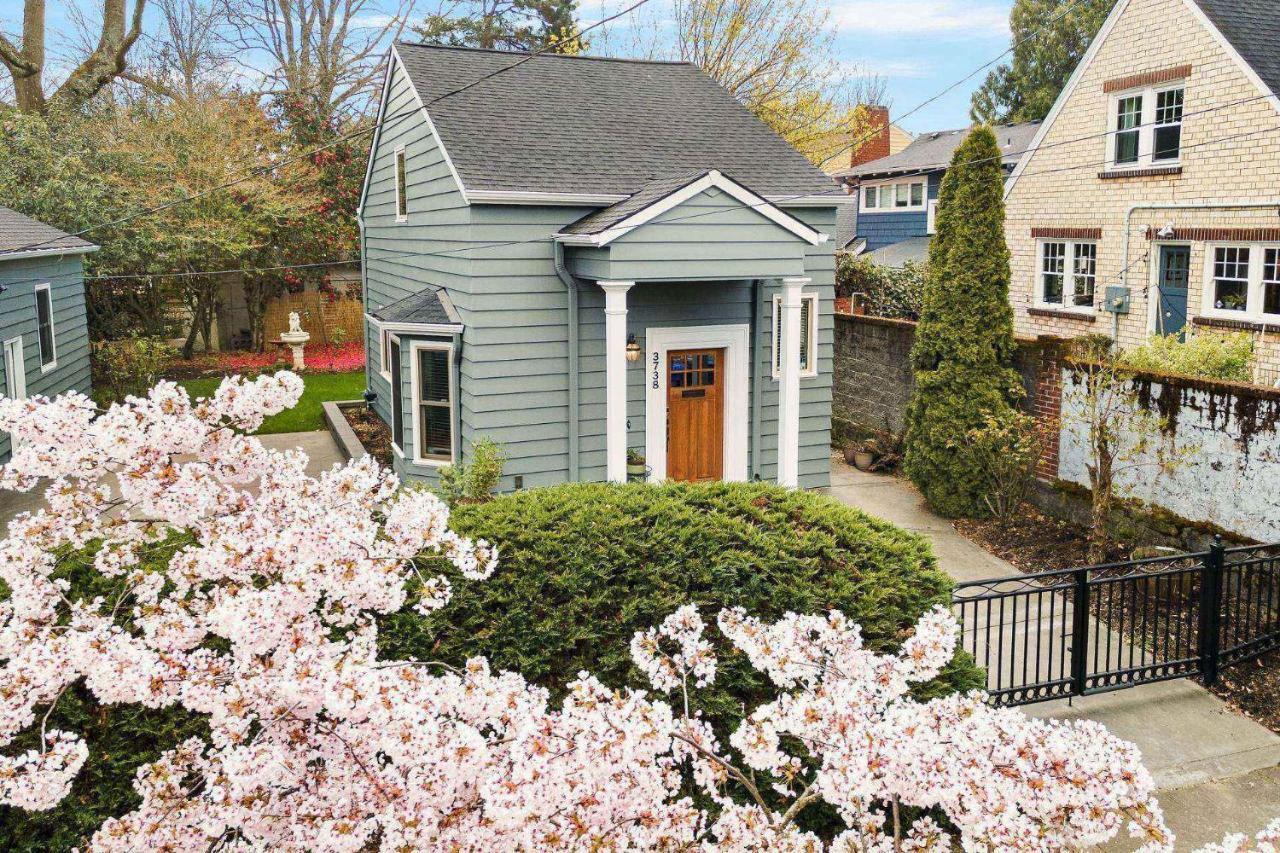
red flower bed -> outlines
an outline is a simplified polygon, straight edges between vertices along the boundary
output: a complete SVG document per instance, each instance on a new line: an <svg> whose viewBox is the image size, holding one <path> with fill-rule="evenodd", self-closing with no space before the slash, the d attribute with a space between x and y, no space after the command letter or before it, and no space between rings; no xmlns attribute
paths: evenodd
<svg viewBox="0 0 1280 853"><path fill-rule="evenodd" d="M278 353L275 347L268 346L266 352L234 351L217 353L201 354L188 361L176 360L170 363L165 373L168 378L189 378L214 374L250 374L277 366L288 366L291 362L291 355L288 349ZM307 346L305 350L305 363L308 371L322 373L341 373L354 371L365 367L364 342L354 341L341 345Z"/></svg>

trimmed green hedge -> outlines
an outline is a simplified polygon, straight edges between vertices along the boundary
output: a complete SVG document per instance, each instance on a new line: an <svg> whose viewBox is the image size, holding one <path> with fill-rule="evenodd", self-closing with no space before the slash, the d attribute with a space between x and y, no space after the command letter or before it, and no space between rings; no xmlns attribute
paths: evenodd
<svg viewBox="0 0 1280 853"><path fill-rule="evenodd" d="M380 634L383 656L426 658L456 663L477 655L487 656L497 669L512 669L551 689L556 698L579 671L588 670L612 686L649 686L629 658L630 637L688 602L698 603L715 639L714 617L721 608L738 605L763 618L840 609L862 625L869 648L895 649L920 614L936 604L949 604L952 583L937 567L927 541L823 496L765 485L715 484L665 486L578 484L522 492L454 510L452 526L461 533L488 538L500 545L500 566L491 579L481 582L457 581L451 604L426 620L407 611L385 620ZM744 658L719 642L720 665L714 686L699 693L699 706L722 725L741 718L742 709L773 698L766 681ZM922 691L927 695L984 686L980 671L967 659L953 662L943 679Z"/></svg>

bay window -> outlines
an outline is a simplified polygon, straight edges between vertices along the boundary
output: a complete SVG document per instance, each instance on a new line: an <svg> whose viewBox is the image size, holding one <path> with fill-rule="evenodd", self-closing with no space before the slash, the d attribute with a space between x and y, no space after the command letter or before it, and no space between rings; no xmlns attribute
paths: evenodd
<svg viewBox="0 0 1280 853"><path fill-rule="evenodd" d="M1093 242L1081 242L1065 240L1044 240L1039 243L1038 287L1037 302L1042 307L1063 309L1084 312L1092 312L1094 305L1097 271L1097 245Z"/></svg>
<svg viewBox="0 0 1280 853"><path fill-rule="evenodd" d="M446 343L414 343L413 348L412 376L413 398L413 415L415 438L415 462L422 464L452 463L453 459L453 414L452 347Z"/></svg>

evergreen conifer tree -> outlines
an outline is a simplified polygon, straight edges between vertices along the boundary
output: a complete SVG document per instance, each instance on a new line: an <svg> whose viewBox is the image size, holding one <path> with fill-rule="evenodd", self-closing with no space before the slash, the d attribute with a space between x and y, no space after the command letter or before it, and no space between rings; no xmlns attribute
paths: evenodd
<svg viewBox="0 0 1280 853"><path fill-rule="evenodd" d="M987 509L983 500L984 475L965 449L965 433L981 426L988 415L1004 420L1024 393L1018 373L1011 367L1015 351L1012 308L1009 301L1010 265L1004 234L1003 173L1000 148L989 126L976 128L957 150L941 186L936 233L931 245L924 303L912 353L915 388L907 416L905 471L936 511L951 517L984 515Z"/></svg>

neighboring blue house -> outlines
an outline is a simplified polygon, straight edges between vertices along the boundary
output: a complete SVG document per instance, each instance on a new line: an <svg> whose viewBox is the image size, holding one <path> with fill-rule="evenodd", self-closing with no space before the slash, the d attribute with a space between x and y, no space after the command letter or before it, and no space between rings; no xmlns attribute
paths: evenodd
<svg viewBox="0 0 1280 853"><path fill-rule="evenodd" d="M509 53L400 43L391 50L361 204L369 386L375 411L390 425L398 474L432 480L441 465L467 461L473 442L487 436L509 454L501 489L626 478L628 449L644 455L651 480L770 480L807 487L828 485L834 282L833 230L843 191L692 64Z"/></svg>
<svg viewBox="0 0 1280 853"><path fill-rule="evenodd" d="M0 207L0 342L3 346L3 394L8 397L51 396L73 389L86 393L90 392L90 360L83 277L83 256L99 247L4 207ZM0 433L0 461L7 460L11 451L9 435Z"/></svg>
<svg viewBox="0 0 1280 853"><path fill-rule="evenodd" d="M877 264L900 268L906 261L921 262L927 260L942 178L955 152L970 131L970 128L921 134L901 152L834 173L859 200L848 215L852 221L842 229L842 251L869 255ZM1011 173L1037 133L1039 122L994 127L1003 154L1005 172Z"/></svg>

